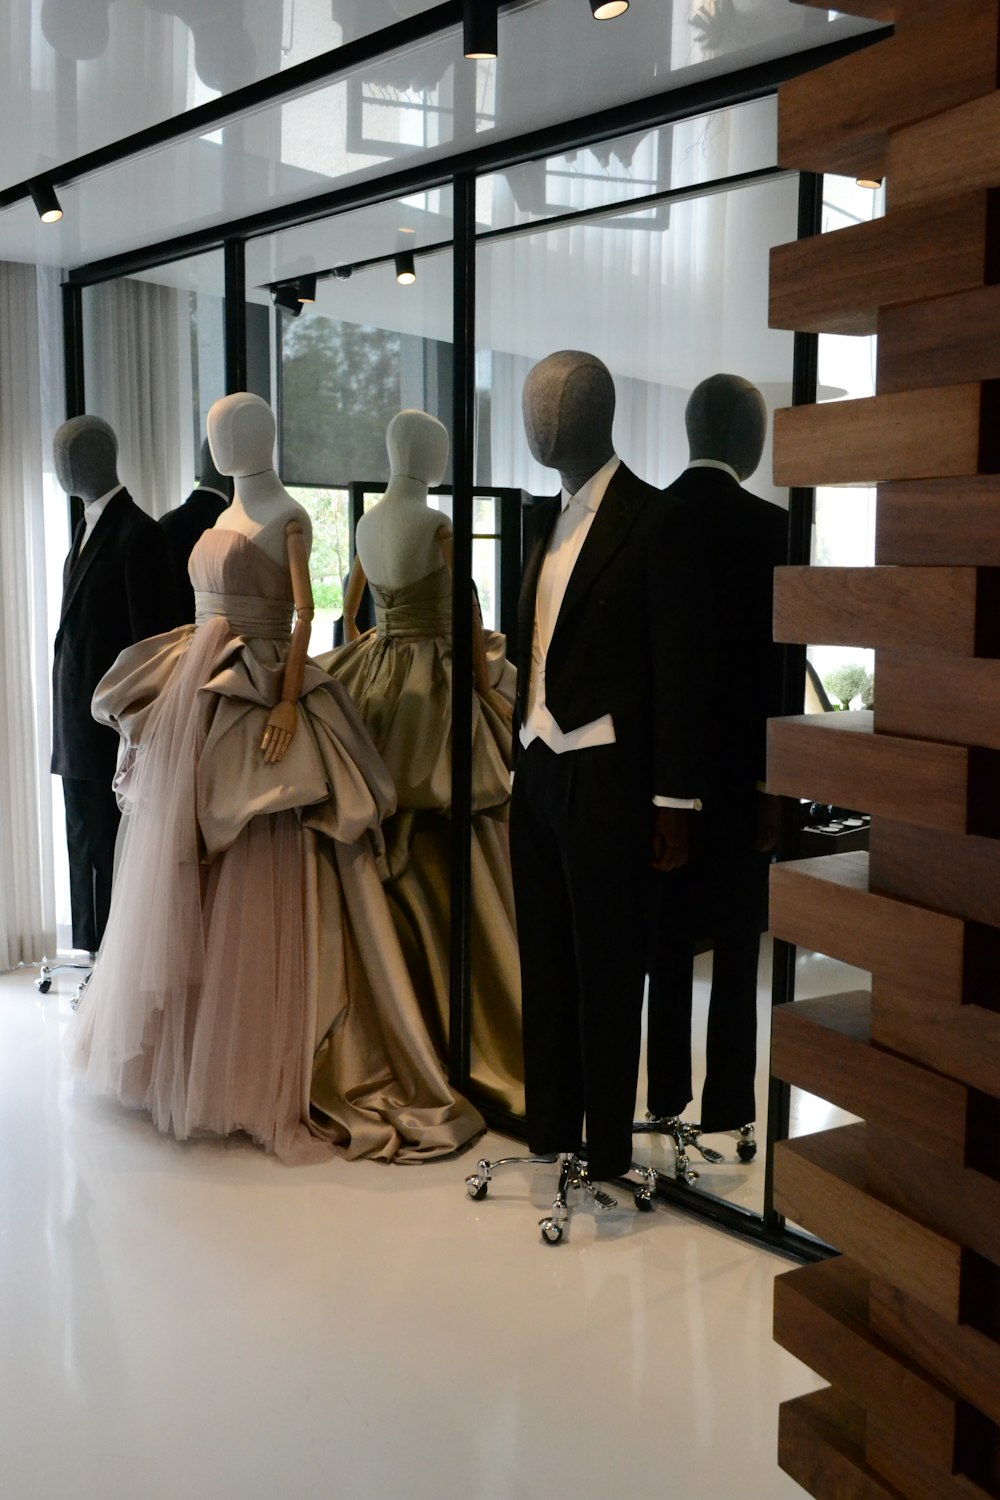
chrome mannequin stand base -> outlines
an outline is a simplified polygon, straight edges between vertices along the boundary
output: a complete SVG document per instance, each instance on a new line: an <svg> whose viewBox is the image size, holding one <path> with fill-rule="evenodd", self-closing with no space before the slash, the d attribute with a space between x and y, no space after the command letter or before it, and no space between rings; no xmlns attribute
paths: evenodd
<svg viewBox="0 0 1000 1500"><path fill-rule="evenodd" d="M675 1152L674 1179L691 1186L698 1180L699 1174L692 1166L688 1154L689 1149L697 1151L704 1160L712 1164L722 1163L726 1159L723 1153L700 1143L701 1125L675 1117L655 1116L647 1113L646 1120L634 1122L633 1131L638 1134L661 1134L672 1140ZM740 1127L737 1133L737 1157L745 1165L755 1158L757 1147L753 1123Z"/></svg>
<svg viewBox="0 0 1000 1500"><path fill-rule="evenodd" d="M46 959L42 961L38 977L35 982L37 990L45 995L50 990L53 976L58 972L65 970L78 971L83 975L70 1005L75 1009L91 976L95 956L92 952L86 959L50 962Z"/></svg>
<svg viewBox="0 0 1000 1500"><path fill-rule="evenodd" d="M494 1172L509 1165L559 1165L559 1181L551 1212L538 1222L544 1243L557 1244L562 1240L570 1218L569 1192L574 1189L581 1190L603 1212L617 1207L618 1200L590 1179L585 1161L573 1153L566 1152L555 1156L515 1156L493 1161L482 1159L478 1164L477 1171L466 1178L466 1187L469 1197L476 1201L486 1198ZM637 1210L647 1212L652 1210L657 1177L655 1169L635 1166L629 1169L639 1175L640 1185L633 1196Z"/></svg>

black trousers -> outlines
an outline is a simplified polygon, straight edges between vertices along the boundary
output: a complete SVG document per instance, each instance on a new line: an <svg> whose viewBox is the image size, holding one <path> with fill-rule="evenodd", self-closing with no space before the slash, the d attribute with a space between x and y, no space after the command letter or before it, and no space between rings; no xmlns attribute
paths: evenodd
<svg viewBox="0 0 1000 1500"><path fill-rule="evenodd" d="M644 777L631 772L617 744L556 755L537 739L518 758L511 805L511 847L521 968L527 1117L530 1148L536 1155L582 1149L586 1120L586 1153L592 1177L605 1179L623 1174L632 1161L632 1130L640 1052L641 1014L647 954L652 808Z"/></svg>
<svg viewBox="0 0 1000 1500"><path fill-rule="evenodd" d="M691 1027L693 964L696 940L708 938L713 948L713 969L706 1039L706 1069L699 1120L705 1131L731 1130L756 1119L754 1083L756 1070L757 974L761 930L765 927L769 858L749 846L729 847L711 843L697 852L691 865L679 871L657 874L653 941L650 959L647 1046L647 1108L654 1115L679 1116L693 1097L691 1069Z"/></svg>
<svg viewBox="0 0 1000 1500"><path fill-rule="evenodd" d="M115 846L120 814L110 782L63 777L63 789L69 862L73 947L96 953L104 932L110 905Z"/></svg>

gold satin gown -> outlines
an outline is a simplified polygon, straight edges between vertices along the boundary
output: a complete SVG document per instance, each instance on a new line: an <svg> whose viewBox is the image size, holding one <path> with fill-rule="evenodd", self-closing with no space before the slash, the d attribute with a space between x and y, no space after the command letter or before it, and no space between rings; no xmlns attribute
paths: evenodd
<svg viewBox="0 0 1000 1500"><path fill-rule="evenodd" d="M285 1161L323 1159L336 1144L349 1155L413 1162L455 1151L482 1132L483 1120L449 1085L427 1032L396 937L376 861L380 822L395 806L392 782L345 690L307 659L295 733L283 761L269 765L259 747L269 712L281 695L293 610L290 572L240 532L215 527L198 540L189 563L199 622L138 643L121 654L94 694L94 716L118 729L125 748L116 785L124 813L110 917L93 975L71 1025L70 1050L92 1089L149 1111L157 1127L179 1137L242 1130ZM323 1097L311 1108L310 1087L315 1053Z"/></svg>
<svg viewBox="0 0 1000 1500"><path fill-rule="evenodd" d="M356 640L317 659L348 690L395 783L398 810L383 823L389 872L386 890L409 971L442 1060L446 1057L449 1005L451 739L452 709L451 572L443 565L413 583L392 590L369 580L376 610L376 627ZM519 967L506 825L510 792L511 731L509 715L476 693L473 708L472 953L472 1078L490 1099L520 1115L524 1110ZM486 635L492 687L512 706L514 673L504 657L502 636Z"/></svg>

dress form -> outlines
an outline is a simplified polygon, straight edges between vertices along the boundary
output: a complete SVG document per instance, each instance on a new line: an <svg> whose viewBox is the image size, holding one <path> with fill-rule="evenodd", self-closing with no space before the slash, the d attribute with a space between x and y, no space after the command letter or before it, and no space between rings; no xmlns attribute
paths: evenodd
<svg viewBox="0 0 1000 1500"><path fill-rule="evenodd" d="M301 690L314 609L308 561L313 531L308 513L287 492L272 467L276 425L272 409L260 397L242 391L219 399L209 411L206 425L211 454L220 473L234 476L234 500L216 524L219 529L236 531L248 537L277 564L289 566L296 616L280 699L271 711L260 747L269 762L281 761L286 753L298 723L296 704Z"/></svg>
<svg viewBox="0 0 1000 1500"><path fill-rule="evenodd" d="M223 529L236 530L249 537L280 565L288 561L286 530L289 522L296 521L301 527L307 554L311 550L312 528L308 513L288 494L274 470L273 460L276 429L274 415L267 403L251 393L239 392L219 399L210 409L207 420L208 441L215 464L221 474L234 476L235 491L232 503L216 524Z"/></svg>
<svg viewBox="0 0 1000 1500"><path fill-rule="evenodd" d="M428 488L441 482L446 469L449 447L447 429L435 418L419 410L405 410L397 414L388 425L386 440L390 464L390 479L382 499L357 523L356 548L367 578L386 588L397 588L418 580L442 564L441 540L452 533L449 519L428 505Z"/></svg>

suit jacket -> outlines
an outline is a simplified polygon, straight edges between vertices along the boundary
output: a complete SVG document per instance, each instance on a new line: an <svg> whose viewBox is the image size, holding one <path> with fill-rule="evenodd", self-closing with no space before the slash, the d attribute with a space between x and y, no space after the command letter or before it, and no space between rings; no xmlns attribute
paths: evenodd
<svg viewBox="0 0 1000 1500"><path fill-rule="evenodd" d="M662 509L661 495L621 464L613 475L571 574L548 651L546 662L546 703L561 730L569 732L610 712L618 742L643 796L651 795L654 776L655 721L661 708L654 691L653 664L660 634L649 578L649 563ZM518 730L526 711L537 587L549 539L560 511L559 496L536 505L526 516L526 562L518 615L518 687L514 730L515 756L518 748Z"/></svg>
<svg viewBox="0 0 1000 1500"><path fill-rule="evenodd" d="M746 492L729 474L714 468L688 469L664 491L655 565L661 599L661 647L656 660L660 694L674 702L675 712L662 717L658 759L661 795L701 799L707 813L745 820L757 784L766 774L766 718L781 712L781 650L772 643L773 569L787 560L788 516L782 508Z"/></svg>
<svg viewBox="0 0 1000 1500"><path fill-rule="evenodd" d="M195 544L204 531L212 527L227 506L227 501L216 492L199 487L178 507L160 518L159 523L167 539L170 555L174 586L182 620L193 624L195 617L194 591L188 573L189 558Z"/></svg>
<svg viewBox="0 0 1000 1500"><path fill-rule="evenodd" d="M179 623L166 541L158 524L136 505L125 489L108 501L84 550L77 556L75 552L85 524L81 520L64 567L62 612L54 647L53 680L53 748L51 768L55 774L82 779L111 781L116 767L118 736L112 728L95 723L90 710L95 687L123 649L141 639L166 631Z"/></svg>

